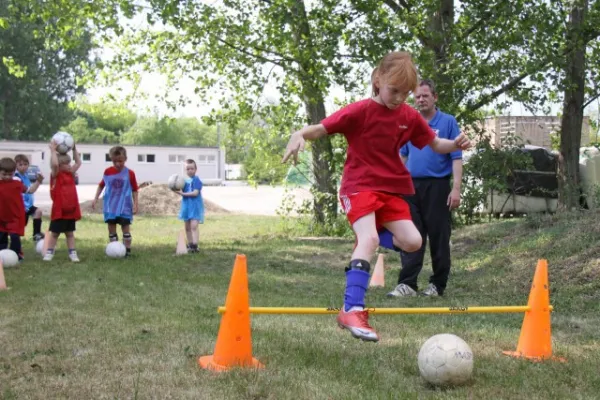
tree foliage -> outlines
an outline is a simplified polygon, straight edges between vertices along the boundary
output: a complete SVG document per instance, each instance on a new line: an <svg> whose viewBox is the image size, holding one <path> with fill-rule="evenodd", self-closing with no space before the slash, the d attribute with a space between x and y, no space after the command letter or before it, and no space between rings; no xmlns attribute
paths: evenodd
<svg viewBox="0 0 600 400"><path fill-rule="evenodd" d="M63 123L70 117L68 102L83 89L78 80L90 63L90 52L93 46L90 32L84 29L67 45L57 39L55 32L47 30L48 21L33 12L41 2L0 1L0 17L4 22L0 32L0 121L3 139L24 140L47 138Z"/></svg>
<svg viewBox="0 0 600 400"><path fill-rule="evenodd" d="M272 160L262 155L273 154L295 128L307 123L317 123L326 115L325 100L334 87L343 88L346 97L343 102L370 95L368 81L371 70L386 52L400 49L412 52L422 75L437 81L441 108L457 116L460 123L467 124L479 119L491 107L502 109L515 99L533 110L548 111L548 102L561 100L564 89L573 82L566 74L565 63L572 58L577 48L569 38L568 18L573 2L538 0L476 0L465 2L450 0L317 0L308 2L300 0L229 0L222 2L181 2L169 0L149 0L143 3L131 0L102 0L95 2L61 0L57 2L34 2L32 15L56 16L61 6L74 14L48 28L71 47L78 41L69 40L65 32L75 32L74 38L81 38L86 26L69 23L78 18L88 18L98 33L120 46L103 77L116 80L125 76L136 77L143 71L162 72L174 83L184 78L195 85L196 100L206 102L218 97L219 106L207 120L228 126L236 135L236 149L257 154L257 160ZM327 137L312 144L315 199L313 214L318 221L323 222L337 213L336 194L340 158L335 156L331 139ZM590 1L588 16L577 30L577 37L585 41L587 56L584 106L600 95L596 85L598 70L598 1ZM117 24L118 16L127 17L144 17L151 25L145 29L127 30ZM141 137L149 123L167 133L173 123L165 120L160 122L140 121L131 140ZM15 76L22 73L21 64L9 60L4 64ZM238 129L243 121L258 121L260 129ZM267 88L272 88L276 95L266 96ZM170 141L173 132L159 140ZM118 33L122 40L117 42L113 33Z"/></svg>

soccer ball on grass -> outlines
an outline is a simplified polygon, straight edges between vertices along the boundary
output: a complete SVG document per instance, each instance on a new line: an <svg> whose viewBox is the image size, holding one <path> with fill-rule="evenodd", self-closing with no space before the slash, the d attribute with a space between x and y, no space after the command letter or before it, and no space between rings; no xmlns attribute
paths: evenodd
<svg viewBox="0 0 600 400"><path fill-rule="evenodd" d="M473 354L468 344L463 340L457 336L452 334L439 334L431 337L423 344L418 355L418 364L421 375L426 381L434 385L446 386L459 385L465 383L471 378L473 369Z"/></svg>

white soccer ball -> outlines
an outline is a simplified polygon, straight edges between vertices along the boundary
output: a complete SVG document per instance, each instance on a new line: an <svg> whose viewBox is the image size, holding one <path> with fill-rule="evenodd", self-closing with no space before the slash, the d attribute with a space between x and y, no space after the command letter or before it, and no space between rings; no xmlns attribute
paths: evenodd
<svg viewBox="0 0 600 400"><path fill-rule="evenodd" d="M0 259L2 262L4 268L9 268L16 267L19 263L18 255L13 250L9 249L5 249L0 251Z"/></svg>
<svg viewBox="0 0 600 400"><path fill-rule="evenodd" d="M41 240L38 240L35 246L36 253L42 255L44 246L44 239L39 239Z"/></svg>
<svg viewBox="0 0 600 400"><path fill-rule="evenodd" d="M60 131L55 133L52 138L57 145L57 149L58 153L63 154L67 154L73 148L74 144L74 140L72 136L66 132Z"/></svg>
<svg viewBox="0 0 600 400"><path fill-rule="evenodd" d="M184 188L185 184L185 178L182 176L178 174L174 174L169 177L168 181L168 185L169 189L174 190L181 190Z"/></svg>
<svg viewBox="0 0 600 400"><path fill-rule="evenodd" d="M466 382L471 378L473 369L473 354L468 344L463 340L457 336L452 334L439 334L431 337L423 344L418 355L418 364L421 376L428 382L434 385L459 385Z"/></svg>
<svg viewBox="0 0 600 400"><path fill-rule="evenodd" d="M116 241L112 242L110 242L106 247L106 255L111 258L121 258L125 257L126 253L126 248L124 244L120 242Z"/></svg>

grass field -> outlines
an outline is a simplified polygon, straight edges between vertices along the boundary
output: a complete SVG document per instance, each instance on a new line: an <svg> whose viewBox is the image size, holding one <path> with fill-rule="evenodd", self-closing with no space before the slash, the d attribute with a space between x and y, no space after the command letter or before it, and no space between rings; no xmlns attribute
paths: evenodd
<svg viewBox="0 0 600 400"><path fill-rule="evenodd" d="M303 239L284 235L276 218L212 215L201 228L201 254L174 257L175 242L181 224L174 218L139 217L133 226L134 258L110 262L103 253L108 233L99 217L90 217L78 225L77 244L81 264L68 263L63 239L52 263L44 263L33 255L32 242L25 241L27 259L19 269L4 270L10 290L0 293L0 399L470 399L600 399L600 229L598 212L500 222L461 229L453 234L453 272L445 298L386 299L385 293L395 285L400 262L396 254L386 254L386 289L371 289L366 300L371 307L525 305L538 257L549 261L554 353L569 362L534 363L502 356L501 350L515 350L522 321L522 314L496 314L429 316L371 316L371 322L383 338L379 343L363 343L337 328L334 316L253 315L252 319L253 353L267 368L260 371L239 370L220 375L201 370L196 363L198 356L213 353L220 320L216 307L223 306L236 253L247 255L251 306L277 306L340 307L343 295L345 267L353 242L346 239ZM419 375L416 356L423 342L432 335L446 332L457 334L469 343L475 355L474 379L466 386L448 389L431 388ZM430 268L428 263L420 279L425 286Z"/></svg>

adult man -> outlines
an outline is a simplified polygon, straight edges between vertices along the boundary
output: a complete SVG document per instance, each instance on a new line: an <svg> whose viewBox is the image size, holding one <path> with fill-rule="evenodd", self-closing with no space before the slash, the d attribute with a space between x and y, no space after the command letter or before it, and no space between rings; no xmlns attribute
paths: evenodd
<svg viewBox="0 0 600 400"><path fill-rule="evenodd" d="M415 195L405 197L410 204L412 218L422 237L422 246L418 251L411 253L400 251L402 266L396 288L387 295L393 297L416 296L418 291L417 280L422 267L427 240L429 237L433 273L430 278L428 287L421 294L428 296L443 295L448 280L451 264L450 252L451 210L458 207L460 203L460 188L462 176L462 152L458 151L450 154L437 154L428 146L420 150L409 142L401 150L400 154L411 175L415 189ZM427 79L420 82L415 94L416 106L438 137L453 140L461 133L454 117L437 110L436 103L438 98L433 81ZM390 231L384 230L379 233L381 246L397 250ZM453 183L451 188L451 177Z"/></svg>

